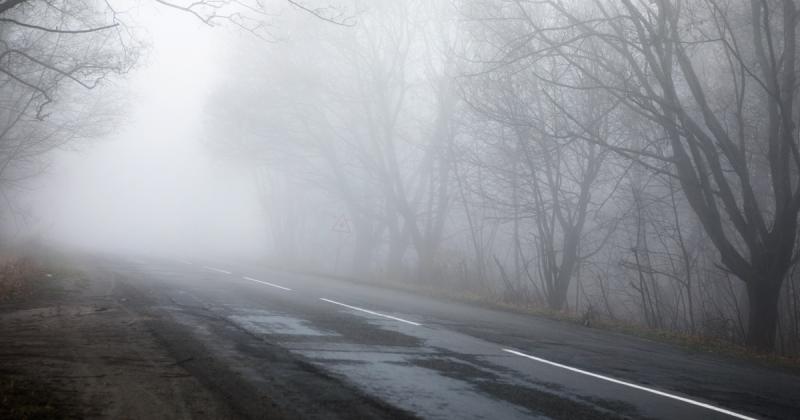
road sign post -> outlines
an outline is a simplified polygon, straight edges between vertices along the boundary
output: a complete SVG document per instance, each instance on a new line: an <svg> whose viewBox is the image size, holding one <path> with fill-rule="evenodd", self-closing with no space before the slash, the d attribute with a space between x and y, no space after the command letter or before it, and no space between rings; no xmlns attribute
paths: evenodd
<svg viewBox="0 0 800 420"><path fill-rule="evenodd" d="M350 225L349 221L345 215L340 215L332 226L331 230L337 233L337 249L336 253L335 262L334 272L338 275L339 263L343 239L343 235L351 233Z"/></svg>

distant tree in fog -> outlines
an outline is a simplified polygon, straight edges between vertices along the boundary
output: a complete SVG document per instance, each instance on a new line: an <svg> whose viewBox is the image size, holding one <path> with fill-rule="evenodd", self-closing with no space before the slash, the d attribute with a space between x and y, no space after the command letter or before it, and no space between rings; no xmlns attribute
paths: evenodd
<svg viewBox="0 0 800 420"><path fill-rule="evenodd" d="M107 99L84 95L82 91L95 89L108 75L125 73L131 68L137 56L137 46L118 23L111 19L92 2L6 1L0 5L0 189L13 188L46 168L42 156L53 149L75 141L96 136L108 129L113 110Z"/></svg>
<svg viewBox="0 0 800 420"><path fill-rule="evenodd" d="M208 104L210 135L221 152L238 150L265 175L276 247L299 250L296 262L334 266L319 255L348 255L352 263L347 271L357 277L426 282L451 292L523 305L544 304L555 310L593 315L602 312L612 319L745 342L762 351L773 347L780 316L780 345L800 346L796 263L797 218L800 207L800 155L797 136L795 30L798 16L791 1L739 3L703 0L681 2L462 0L457 2L355 1L359 23L308 27L303 19L294 22L292 40L281 44L254 44L233 49L226 78ZM332 235L327 210L347 219L353 231L343 236Z"/></svg>
<svg viewBox="0 0 800 420"><path fill-rule="evenodd" d="M43 157L51 150L82 139L93 138L109 131L115 112L115 99L106 94L88 94L102 85L105 79L129 72L138 61L142 44L127 9L141 5L137 2L115 6L113 2L77 1L7 0L0 3L0 189L10 188L41 172L46 166ZM159 6L178 10L209 25L227 24L264 38L270 38L270 16L260 3L249 4L239 1L178 1L154 0ZM287 0L287 5L322 20L342 25L352 25L355 17L346 9L336 8L324 2L296 1Z"/></svg>
<svg viewBox="0 0 800 420"><path fill-rule="evenodd" d="M548 306L554 310L564 310L570 285L583 259L598 251L584 244L592 223L591 217L598 214L613 192L600 187L609 177L603 166L610 152L596 143L611 143L614 129L606 117L616 105L589 91L567 92L539 82L523 72L511 70L502 77L470 77L465 89L469 101L478 114L500 125L496 138L489 140L500 160L492 163L496 158L488 156L487 168L508 187L503 189L493 188L490 193L512 225L512 245L514 249L513 282L519 282L521 277L535 275ZM534 267L528 267L520 229L530 229L536 254ZM500 275L507 275L503 269Z"/></svg>

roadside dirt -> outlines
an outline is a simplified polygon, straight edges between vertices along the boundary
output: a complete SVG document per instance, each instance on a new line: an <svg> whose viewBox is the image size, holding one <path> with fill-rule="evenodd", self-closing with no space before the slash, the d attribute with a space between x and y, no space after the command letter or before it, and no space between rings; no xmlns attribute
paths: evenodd
<svg viewBox="0 0 800 420"><path fill-rule="evenodd" d="M73 275L66 277L56 274L52 278L40 279L35 288L23 298L0 304L0 418L108 418L133 419L232 418L236 416L187 372L157 344L145 325L146 319L124 307L125 299L114 295L113 282L100 282Z"/></svg>
<svg viewBox="0 0 800 420"><path fill-rule="evenodd" d="M271 419L410 418L407 414L361 393L338 378L330 376L283 349L250 334L222 318L212 316L201 308L190 307L165 299L153 290L142 286L146 279L98 269L93 263L83 270L66 273L40 273L24 295L0 303L0 419L108 418L119 419L204 419L267 418Z"/></svg>

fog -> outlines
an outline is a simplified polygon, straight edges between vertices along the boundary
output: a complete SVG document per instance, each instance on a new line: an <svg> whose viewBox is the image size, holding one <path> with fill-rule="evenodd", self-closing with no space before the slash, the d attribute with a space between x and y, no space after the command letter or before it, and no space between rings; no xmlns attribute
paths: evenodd
<svg viewBox="0 0 800 420"><path fill-rule="evenodd" d="M88 250L186 257L264 257L267 244L264 219L249 170L217 159L209 152L203 124L205 104L220 70L219 62L224 56L224 40L233 36L183 16L178 12L149 7L150 11L140 21L150 45L143 63L126 78L114 82L114 87L127 96L127 104L116 128L105 136L57 153L52 159L51 166L31 190L32 198L24 204L30 211L29 226L23 226L46 240L83 248Z"/></svg>
<svg viewBox="0 0 800 420"><path fill-rule="evenodd" d="M266 265L479 299L522 308L539 308L592 322L602 320L706 337L789 354L800 352L800 275L796 274L800 180L798 139L795 29L799 15L766 3L745 7L731 2L691 1L683 8L668 8L669 2L531 2L498 0L291 2L277 0L264 3L235 2L72 4L67 13L42 2L0 11L2 22L3 158L10 169L0 171L7 205L3 220L8 243L29 241L87 252L213 261L247 260Z"/></svg>

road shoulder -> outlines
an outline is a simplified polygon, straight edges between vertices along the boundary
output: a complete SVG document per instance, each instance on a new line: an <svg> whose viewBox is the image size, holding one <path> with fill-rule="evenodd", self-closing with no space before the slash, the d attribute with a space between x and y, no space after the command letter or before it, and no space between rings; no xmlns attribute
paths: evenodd
<svg viewBox="0 0 800 420"><path fill-rule="evenodd" d="M23 299L6 302L0 308L0 359L4 400L0 408L0 418L160 418L169 419L192 418L236 418L235 413L204 387L158 344L147 326L148 319L126 307L126 299L116 293L113 278L100 281L74 273L62 274L56 273L51 277L38 281L37 287Z"/></svg>
<svg viewBox="0 0 800 420"><path fill-rule="evenodd" d="M407 414L378 400L374 400L311 364L201 308L187 307L166 300L136 274L96 268L96 261L69 273L56 273L37 282L37 289L23 298L0 304L0 391L4 397L0 407L0 418L126 418L135 419L324 418L405 418Z"/></svg>

